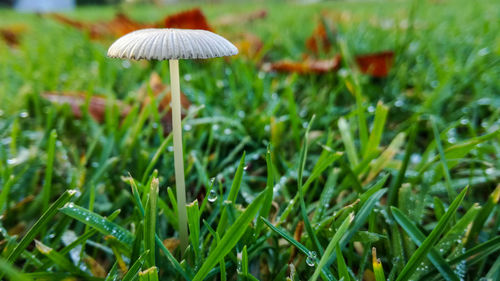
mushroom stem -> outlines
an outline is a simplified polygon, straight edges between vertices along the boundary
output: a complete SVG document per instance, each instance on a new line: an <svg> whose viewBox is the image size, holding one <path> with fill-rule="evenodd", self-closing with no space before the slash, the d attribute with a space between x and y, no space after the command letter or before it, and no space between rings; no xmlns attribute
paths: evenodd
<svg viewBox="0 0 500 281"><path fill-rule="evenodd" d="M183 157L182 140L181 115L180 89L178 60L174 59L169 60L170 70L171 89L172 125L174 152L175 176L177 201L179 221L178 220L181 255L182 256L188 245L187 211L186 210L186 199Z"/></svg>

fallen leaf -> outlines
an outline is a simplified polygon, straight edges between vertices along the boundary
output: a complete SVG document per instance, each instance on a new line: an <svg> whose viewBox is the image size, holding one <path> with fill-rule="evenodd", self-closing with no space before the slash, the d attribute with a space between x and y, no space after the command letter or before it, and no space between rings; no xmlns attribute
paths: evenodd
<svg viewBox="0 0 500 281"><path fill-rule="evenodd" d="M328 36L324 21L320 21L310 37L306 41L306 46L312 53L317 54L322 53L320 52L326 53L331 50L332 42ZM333 26L329 25L328 28L330 30L334 30Z"/></svg>
<svg viewBox="0 0 500 281"><path fill-rule="evenodd" d="M368 74L374 77L382 78L387 76L392 66L394 57L394 54L391 50L382 52L371 54L356 56L355 60L361 72L365 74Z"/></svg>
<svg viewBox="0 0 500 281"><path fill-rule="evenodd" d="M148 24L140 23L131 19L123 13L117 13L111 21L107 21L91 23L78 21L67 17L60 14L50 14L50 17L57 21L71 26L80 30L88 32L92 40L93 39L110 38L114 38L122 36L128 33L138 29L149 28L154 27L154 24Z"/></svg>
<svg viewBox="0 0 500 281"><path fill-rule="evenodd" d="M180 240L177 238L168 238L163 241L164 246L165 246L172 254L179 245L180 244Z"/></svg>
<svg viewBox="0 0 500 281"><path fill-rule="evenodd" d="M106 277L107 273L100 263L93 258L89 256L85 256L83 259L87 266L89 267L91 272L94 277L98 277L102 278Z"/></svg>
<svg viewBox="0 0 500 281"><path fill-rule="evenodd" d="M234 38L232 41L238 49L238 54L246 57L253 60L259 60L262 56L263 41L259 37L254 34L246 32L248 33L243 33Z"/></svg>
<svg viewBox="0 0 500 281"><path fill-rule="evenodd" d="M340 57L341 56L337 55L331 59L319 60L307 59L302 62L297 62L285 60L263 65L263 70L268 71L273 71L291 73L308 74L312 73L321 74L337 70L340 65Z"/></svg>
<svg viewBox="0 0 500 281"><path fill-rule="evenodd" d="M82 111L82 107L86 102L86 94L81 92L65 92L61 93L51 92L42 93L42 97L56 104L68 104L71 108L73 115L77 118L81 118L83 115ZM96 121L100 123L104 122L105 117L105 113L107 102L106 97L94 95L89 98L89 102L88 109L89 113ZM120 117L124 117L130 112L131 108L127 105L117 100L113 101L118 107L120 111Z"/></svg>
<svg viewBox="0 0 500 281"><path fill-rule="evenodd" d="M242 14L230 14L219 17L215 23L215 24L221 26L226 26L236 24L240 24L245 23L252 22L258 19L262 19L267 17L267 10L261 9L263 10L259 10L246 13Z"/></svg>
<svg viewBox="0 0 500 281"><path fill-rule="evenodd" d="M304 222L303 221L299 221L297 224L297 225L294 232L294 239L299 242L301 241L304 226ZM294 260L297 253L297 251L296 247L292 247L291 250L290 257L288 263L293 263L293 259Z"/></svg>
<svg viewBox="0 0 500 281"><path fill-rule="evenodd" d="M200 8L195 8L190 10L180 12L166 17L163 21L163 27L168 28L194 29L201 29L205 30L214 31L209 25L207 20Z"/></svg>
<svg viewBox="0 0 500 281"><path fill-rule="evenodd" d="M1 38L6 42L9 47L15 47L19 45L20 38L19 40L19 38L21 33L22 33L26 30L26 26L22 25L14 25L6 27L0 28L0 38Z"/></svg>
<svg viewBox="0 0 500 281"><path fill-rule="evenodd" d="M149 86L153 94L156 98L161 97L159 105L159 111L162 112L169 110L161 117L161 122L164 129L164 133L167 134L171 132L172 128L172 114L170 106L171 100L171 94L170 87L162 83L161 78L155 71L150 75ZM181 108L185 110L181 114L181 118L185 118L185 112L191 105L189 101L185 95L181 91ZM147 94L147 90L144 86L139 92L139 97L143 102L143 106L151 102L150 98ZM160 96L164 94L163 98Z"/></svg>

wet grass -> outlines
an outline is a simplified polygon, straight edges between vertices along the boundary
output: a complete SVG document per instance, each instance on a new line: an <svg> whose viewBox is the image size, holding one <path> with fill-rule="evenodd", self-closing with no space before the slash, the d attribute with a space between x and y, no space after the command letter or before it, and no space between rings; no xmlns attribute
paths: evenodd
<svg viewBox="0 0 500 281"><path fill-rule="evenodd" d="M262 72L259 64L241 57L200 62L181 61L182 90L193 104L184 124L185 160L190 248L183 254L175 247L178 227L171 138L164 136L156 100L141 109L137 92L155 70L168 83L168 63L125 62L106 58L105 53L110 42L91 42L86 34L42 17L0 10L0 25L23 23L28 26L18 49L0 45L0 275L15 280L57 280L71 277L81 280L235 280L319 280L500 280L499 240L500 154L500 72L499 5L493 1L455 1L432 2L332 2L309 5L268 4L268 19L236 25L217 30L223 35L250 31L262 37L267 60L300 59L305 50L304 42L320 19L320 12L326 10L335 18L339 36L332 51L349 55L388 50L396 51L396 62L388 78L377 79L366 76L345 64L338 73L302 76ZM68 106L53 105L39 95L45 91L77 91L103 95L109 100L103 123L99 125L84 109L82 118L76 119ZM160 9L145 6L125 9L134 19L152 21L187 5ZM260 8L260 4L220 4L203 7L210 21L224 14ZM84 7L68 15L89 21L112 18L113 8ZM121 121L115 101L120 100L132 106L130 114Z"/></svg>

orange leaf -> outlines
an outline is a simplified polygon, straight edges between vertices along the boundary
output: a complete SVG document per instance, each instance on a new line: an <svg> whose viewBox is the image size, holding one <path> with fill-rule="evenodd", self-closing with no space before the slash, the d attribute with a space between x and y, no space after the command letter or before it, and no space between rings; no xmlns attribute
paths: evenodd
<svg viewBox="0 0 500 281"><path fill-rule="evenodd" d="M317 60L307 59L302 62L295 62L287 60L275 62L267 65L263 69L267 71L272 71L292 73L306 74L313 73L320 74L329 72L334 71L338 69L340 65L340 57L341 56L337 55L331 59L321 60Z"/></svg>
<svg viewBox="0 0 500 281"><path fill-rule="evenodd" d="M393 63L394 55L393 51L385 51L383 52L356 56L355 60L359 68L362 73L369 74L375 77L382 78L387 76Z"/></svg>
<svg viewBox="0 0 500 281"><path fill-rule="evenodd" d="M205 16L199 8L195 8L190 10L184 11L168 16L163 20L163 24L165 28L172 28L193 29L202 29L206 30L213 31L213 30L209 25Z"/></svg>
<svg viewBox="0 0 500 281"><path fill-rule="evenodd" d="M1 38L6 42L8 46L13 47L18 46L19 44L19 35L25 31L26 27L23 25L14 25L8 27L0 28L0 38Z"/></svg>
<svg viewBox="0 0 500 281"><path fill-rule="evenodd" d="M262 19L267 17L267 10L262 9L262 10L253 11L248 13L240 14L230 14L222 16L218 18L215 24L221 26L226 26L235 24L239 24L243 23L252 22L258 19Z"/></svg>
<svg viewBox="0 0 500 281"><path fill-rule="evenodd" d="M60 93L50 92L42 93L42 97L56 104L68 104L71 108L73 115L77 118L81 118L83 115L81 108L86 103L86 97L85 93L79 92L70 92ZM105 117L105 113L107 101L105 97L95 95L90 97L89 102L88 109L89 113L96 121L100 123L104 122ZM116 105L120 108L120 115L123 119L130 111L130 107L117 100L115 100Z"/></svg>
<svg viewBox="0 0 500 281"><path fill-rule="evenodd" d="M109 37L113 38L122 36L128 33L138 29L154 27L152 24L146 24L137 22L131 19L123 13L117 13L114 18L110 21L97 22L93 23L87 23L71 19L67 17L60 14L51 14L50 16L57 21L71 26L83 31L89 32L91 39L97 39Z"/></svg>
<svg viewBox="0 0 500 281"><path fill-rule="evenodd" d="M321 52L327 52L330 50L332 43L328 37L324 23L320 21L317 26L314 30L311 36L307 39L306 43L306 47L313 53L317 54Z"/></svg>
<svg viewBox="0 0 500 281"><path fill-rule="evenodd" d="M171 98L171 93L170 88L162 83L161 78L156 72L153 72L150 77L149 85L154 96L159 98L163 93L164 95L159 102L159 111L162 112L169 110L161 117L161 123L164 129L164 133L167 134L171 132L172 128L172 113L170 108ZM143 105L147 104L151 101L149 96L147 95L147 91L145 87L140 90L139 97L142 101ZM181 109L187 110L191 105L189 101L185 95L181 91ZM180 112L182 113L181 118L184 118L185 116L184 112Z"/></svg>
<svg viewBox="0 0 500 281"><path fill-rule="evenodd" d="M239 38L234 40L233 41L235 45L238 49L240 55L243 55L251 59L256 59L260 57L263 45L263 43L259 37L254 34L250 33L244 33L240 35L239 34Z"/></svg>

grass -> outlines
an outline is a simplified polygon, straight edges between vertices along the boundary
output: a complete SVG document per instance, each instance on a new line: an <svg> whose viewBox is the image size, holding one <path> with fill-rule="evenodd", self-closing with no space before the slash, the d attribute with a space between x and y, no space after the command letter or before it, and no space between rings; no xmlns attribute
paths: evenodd
<svg viewBox="0 0 500 281"><path fill-rule="evenodd" d="M304 43L326 10L325 18L334 18L337 30L336 44L323 58L340 51L344 57L392 49L397 57L388 78L374 78L361 74L346 61L338 72L321 75L294 75L264 72L256 61L242 57L212 60L202 63L187 60L181 64L182 90L193 104L184 122L184 157L188 203L189 247L181 254L178 245L178 220L171 136L164 136L156 99L141 109L138 91L154 70L168 83L168 63L125 62L104 57L110 42L93 42L85 34L43 17L0 10L0 27L21 23L28 25L18 48L11 48L0 42L0 277L16 280L227 280L406 280L499 280L500 222L500 159L500 73L499 4L494 1L444 1L338 1L305 5L277 2L265 5L269 15L266 19L219 28L217 32L230 38L239 32L252 32L263 39L266 61L285 59L299 60L306 50ZM44 91L76 91L103 95L108 100L102 125L94 120L84 105L82 118L75 118L69 107L52 104L40 96ZM130 6L125 11L137 20L150 21L190 6L185 4L166 7ZM202 7L211 23L222 15L262 8L261 2L249 4L215 4ZM92 21L112 18L114 7L84 7L68 14L72 17ZM114 104L119 100L133 107L122 121Z"/></svg>

